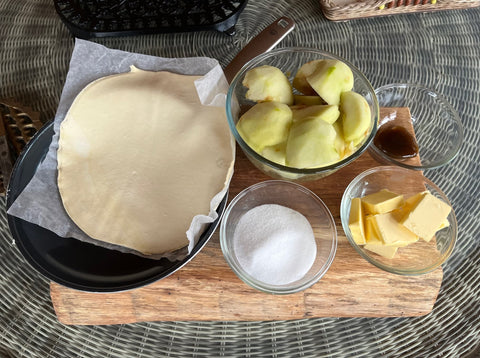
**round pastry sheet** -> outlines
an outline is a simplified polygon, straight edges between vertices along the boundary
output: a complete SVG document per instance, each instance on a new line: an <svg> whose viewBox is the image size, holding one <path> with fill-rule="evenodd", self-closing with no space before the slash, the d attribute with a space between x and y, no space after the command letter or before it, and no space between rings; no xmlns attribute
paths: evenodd
<svg viewBox="0 0 480 358"><path fill-rule="evenodd" d="M216 203L212 201L227 189L233 169L234 153L230 132L223 107L202 105L194 82L202 76L183 75L165 71L143 71L132 66L128 72L103 77L90 83L77 95L60 127L57 157L58 163L58 187L63 205L71 220L86 234L97 241L100 246L107 244L119 245L146 255L159 255L173 252L193 243L198 235L196 221L198 215L207 216Z"/></svg>

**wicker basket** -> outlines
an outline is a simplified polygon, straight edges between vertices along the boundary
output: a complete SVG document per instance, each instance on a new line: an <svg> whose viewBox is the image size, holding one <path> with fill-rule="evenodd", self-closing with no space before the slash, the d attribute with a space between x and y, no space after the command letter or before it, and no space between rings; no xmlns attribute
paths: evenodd
<svg viewBox="0 0 480 358"><path fill-rule="evenodd" d="M42 126L43 124L40 120L40 113L32 110L31 108L20 105L13 99L0 100L0 196L4 196L6 191L14 163L28 142Z"/></svg>
<svg viewBox="0 0 480 358"><path fill-rule="evenodd" d="M320 0L321 9L327 19L334 21L340 21L359 18L418 12L424 12L442 10L471 8L480 6L480 0L387 0L369 0L365 1L355 0Z"/></svg>

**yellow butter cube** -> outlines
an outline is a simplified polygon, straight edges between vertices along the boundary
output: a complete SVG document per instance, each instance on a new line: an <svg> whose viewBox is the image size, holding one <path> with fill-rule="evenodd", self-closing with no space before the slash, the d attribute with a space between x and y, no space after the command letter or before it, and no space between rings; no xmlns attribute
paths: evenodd
<svg viewBox="0 0 480 358"><path fill-rule="evenodd" d="M390 259L394 258L395 254L397 253L398 247L394 246L375 245L371 244L368 244L364 246L364 248L375 253L379 255Z"/></svg>
<svg viewBox="0 0 480 358"><path fill-rule="evenodd" d="M366 243L372 245L384 245L383 241L378 234L374 220L374 216L373 215L369 215L365 217L365 233Z"/></svg>
<svg viewBox="0 0 480 358"><path fill-rule="evenodd" d="M351 233L354 240L357 244L362 245L366 243L365 238L363 218L363 212L360 198L354 198L351 202L349 221L349 228Z"/></svg>
<svg viewBox="0 0 480 358"><path fill-rule="evenodd" d="M421 192L411 196L407 199L405 200L403 205L393 211L393 214L394 212L396 218L400 221L405 217L405 215L409 213L421 199L426 192Z"/></svg>
<svg viewBox="0 0 480 358"><path fill-rule="evenodd" d="M428 242L433 238L437 230L439 230L447 222L447 218L452 208L448 204L437 198L427 191L426 193L423 193L422 197L404 217L400 222L404 225L403 226L419 237Z"/></svg>
<svg viewBox="0 0 480 358"><path fill-rule="evenodd" d="M395 217L389 213L384 214L370 215L365 218L365 235L367 244L375 245L392 246L401 247L406 246L411 243L415 242L419 239L400 225ZM383 230L388 239L396 235L395 239L385 241L377 223L379 220L382 225ZM387 230L386 226L393 220L393 230ZM389 221L384 218L387 214Z"/></svg>
<svg viewBox="0 0 480 358"><path fill-rule="evenodd" d="M405 219L405 215L412 211L413 209L419 202L428 191L424 191L416 194L412 196L405 200L405 202L404 206L399 209L398 209L394 212L398 212L395 217L398 217L400 222L404 217ZM437 231L444 228L449 226L450 224L448 218L444 218L446 219L441 223L439 229L438 227Z"/></svg>
<svg viewBox="0 0 480 358"><path fill-rule="evenodd" d="M394 214L390 212L382 214L374 215L372 218L377 233L386 246L403 246L418 241L418 236L399 223Z"/></svg>
<svg viewBox="0 0 480 358"><path fill-rule="evenodd" d="M366 213L369 214L381 214L386 213L399 208L404 204L404 200L403 195L399 195L390 191L386 189L383 189L378 192L370 194L362 198L362 203Z"/></svg>

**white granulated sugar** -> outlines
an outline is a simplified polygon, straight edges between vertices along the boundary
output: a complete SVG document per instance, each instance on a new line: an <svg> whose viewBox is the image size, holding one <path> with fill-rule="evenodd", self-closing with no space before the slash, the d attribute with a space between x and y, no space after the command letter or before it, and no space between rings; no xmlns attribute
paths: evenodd
<svg viewBox="0 0 480 358"><path fill-rule="evenodd" d="M313 230L308 220L300 213L284 206L273 204L266 204L255 207L244 214L240 219L234 233L234 249L239 263L246 272L256 279L264 283L274 285L282 285L290 283L302 278L310 269L316 257L316 245Z"/></svg>

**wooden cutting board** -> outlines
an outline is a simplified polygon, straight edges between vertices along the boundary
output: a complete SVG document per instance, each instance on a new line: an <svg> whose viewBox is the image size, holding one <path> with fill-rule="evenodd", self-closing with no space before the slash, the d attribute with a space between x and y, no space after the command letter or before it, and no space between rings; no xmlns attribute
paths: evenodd
<svg viewBox="0 0 480 358"><path fill-rule="evenodd" d="M54 283L50 285L52 302L59 321L64 324L91 325L117 324L150 321L251 321L286 320L316 317L384 317L425 315L431 311L442 283L443 272L441 268L422 276L399 276L382 271L366 261L351 247L342 229L340 218L340 203L344 190L353 178L368 168L381 165L365 152L356 161L323 179L302 184L317 194L329 208L336 222L338 235L338 246L336 256L330 269L320 281L305 291L291 295L277 296L256 291L245 284L234 274L224 259L219 242L218 230L195 258L180 270L166 278L144 287L120 293L93 293L76 291ZM229 194L229 201L241 191L252 184L269 179L254 167L237 146L237 157ZM410 123L409 110L400 110L397 115L406 123Z"/></svg>

